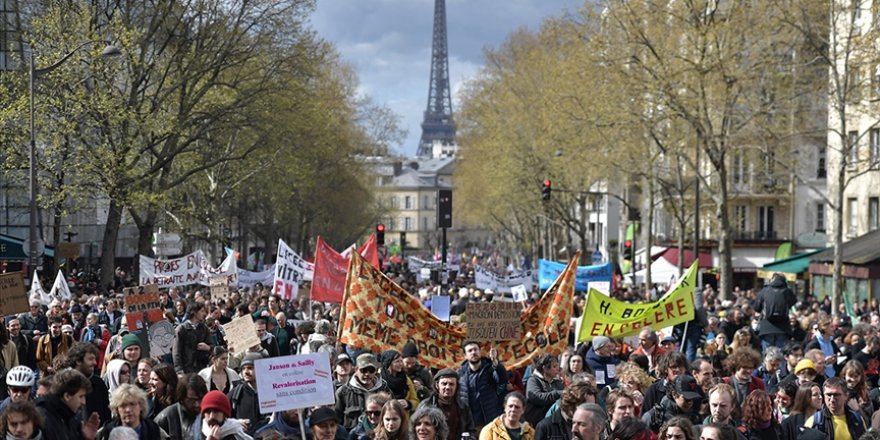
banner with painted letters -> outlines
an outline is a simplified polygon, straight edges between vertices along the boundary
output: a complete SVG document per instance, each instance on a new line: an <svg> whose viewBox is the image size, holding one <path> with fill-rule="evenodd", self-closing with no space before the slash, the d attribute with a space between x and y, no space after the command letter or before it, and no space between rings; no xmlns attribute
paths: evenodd
<svg viewBox="0 0 880 440"><path fill-rule="evenodd" d="M463 361L462 343L468 338L465 328L442 321L432 314L421 302L359 256L354 253L349 268L340 326L340 342L376 352L392 349L401 350L406 343L411 341L419 347L420 359L424 366L435 369L459 368ZM537 356L544 354L560 354L567 344L574 292L575 270L577 257L575 257L547 292L532 306L522 313L520 321L522 339L481 344L486 353L492 346L498 351L500 360L510 370L531 364Z"/></svg>
<svg viewBox="0 0 880 440"><path fill-rule="evenodd" d="M696 261L671 289L657 301L637 304L620 301L593 290L588 293L578 336L579 342L592 340L595 336L604 336L615 338L635 335L645 328L659 329L676 325L692 320L695 316L694 297L697 269Z"/></svg>
<svg viewBox="0 0 880 440"><path fill-rule="evenodd" d="M310 295L312 301L335 303L341 303L343 297L350 256L357 247L353 245L341 253L338 252L323 240L321 236L318 236L315 251L314 274ZM370 238L357 252L374 266L378 266L378 254L375 233Z"/></svg>
<svg viewBox="0 0 880 440"><path fill-rule="evenodd" d="M313 272L313 265L305 260L294 251L281 239L279 239L277 257L273 285L273 293L285 299L295 299L298 295L300 281L307 281L306 277L306 273L309 269Z"/></svg>
<svg viewBox="0 0 880 440"><path fill-rule="evenodd" d="M610 262L605 264L588 266L578 266L577 271L576 291L585 292L589 290L591 283L606 283L610 287L613 280L613 267ZM538 282L540 290L547 289L560 273L565 269L566 265L562 263L541 259L540 258L538 268Z"/></svg>
<svg viewBox="0 0 880 440"><path fill-rule="evenodd" d="M230 280L230 284L234 285L237 281L238 268L235 264L234 255L228 255L218 268L212 268L203 251L199 250L182 257L166 260L155 259L145 256L139 256L139 285L147 285L154 284L162 288L179 287L194 284L199 284L205 286L209 285L208 278L214 276L227 276Z"/></svg>
<svg viewBox="0 0 880 440"><path fill-rule="evenodd" d="M238 286L241 287L253 288L257 283L261 283L265 287L273 286L275 271L275 266L272 265L264 271L256 272L243 269L238 269Z"/></svg>
<svg viewBox="0 0 880 440"><path fill-rule="evenodd" d="M482 266L474 266L474 272L476 288L482 290L490 289L497 293L511 293L514 286L522 285L530 292L532 289L533 283L531 271L518 272L507 275L499 275Z"/></svg>

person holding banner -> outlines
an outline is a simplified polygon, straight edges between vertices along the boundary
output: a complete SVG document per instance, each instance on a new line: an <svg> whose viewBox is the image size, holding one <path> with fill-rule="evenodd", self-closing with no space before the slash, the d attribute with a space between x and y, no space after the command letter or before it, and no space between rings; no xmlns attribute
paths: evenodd
<svg viewBox="0 0 880 440"><path fill-rule="evenodd" d="M499 360L497 352L494 348L490 349L488 358L481 356L481 349L479 343L469 341L464 343L465 361L459 369L460 385L459 395L469 404L474 422L475 427L483 427L501 415L503 411L498 393L499 385L504 386L508 383L508 375L506 370Z"/></svg>

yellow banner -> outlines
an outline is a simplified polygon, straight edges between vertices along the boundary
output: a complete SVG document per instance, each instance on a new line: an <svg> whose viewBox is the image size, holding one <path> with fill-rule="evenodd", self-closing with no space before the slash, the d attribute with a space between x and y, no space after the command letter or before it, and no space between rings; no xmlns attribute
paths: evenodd
<svg viewBox="0 0 880 440"><path fill-rule="evenodd" d="M611 298L594 289L589 291L584 309L578 341L589 341L598 336L605 336L614 338L635 335L645 328L649 327L655 330L689 321L694 318L694 293L698 263L694 262L681 279L662 298L655 302L636 304L628 303Z"/></svg>
<svg viewBox="0 0 880 440"><path fill-rule="evenodd" d="M341 317L340 342L377 352L392 349L401 350L407 342L412 341L419 347L421 360L426 367L437 369L459 367L464 360L463 345L467 335L465 328L439 320L415 298L355 253L352 253L343 302L344 306ZM521 338L513 341L481 342L485 355L492 346L498 351L500 361L509 369L529 365L535 357L545 353L560 354L567 344L575 285L577 254L539 301L523 313L521 319Z"/></svg>

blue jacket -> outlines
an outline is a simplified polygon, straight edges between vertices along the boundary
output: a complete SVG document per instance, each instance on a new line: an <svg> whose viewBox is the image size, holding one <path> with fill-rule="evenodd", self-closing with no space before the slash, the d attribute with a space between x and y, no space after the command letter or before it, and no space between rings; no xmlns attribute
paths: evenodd
<svg viewBox="0 0 880 440"><path fill-rule="evenodd" d="M504 367L501 363L494 367L489 359L484 357L481 361L480 368L475 372L471 370L467 361L463 363L459 371L460 382L459 395L470 407L473 417L474 426L484 426L491 422L503 412L502 403L502 398L506 393L506 386L508 382L508 375Z"/></svg>
<svg viewBox="0 0 880 440"><path fill-rule="evenodd" d="M591 347L587 353L586 359L587 363L594 373L596 377L596 382L599 389L604 387L613 385L617 382L616 367L620 362L620 359L616 357L602 357L597 354L592 347ZM613 365L612 366L609 373L609 365Z"/></svg>

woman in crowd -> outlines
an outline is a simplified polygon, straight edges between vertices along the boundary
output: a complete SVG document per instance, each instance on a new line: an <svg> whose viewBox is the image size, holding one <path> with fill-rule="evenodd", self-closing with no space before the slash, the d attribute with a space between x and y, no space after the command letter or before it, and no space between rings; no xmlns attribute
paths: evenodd
<svg viewBox="0 0 880 440"><path fill-rule="evenodd" d="M112 359L107 366L107 371L104 377L104 381L111 396L117 388L124 384L129 384L131 381L131 367L127 361L120 359Z"/></svg>
<svg viewBox="0 0 880 440"><path fill-rule="evenodd" d="M844 378L849 392L849 397L846 405L853 410L861 411L863 419L870 420L874 412L873 404L869 396L869 390L867 382L867 377L863 366L859 361L851 360L844 367L841 372L842 377Z"/></svg>
<svg viewBox="0 0 880 440"><path fill-rule="evenodd" d="M97 440L106 440L111 438L111 432L118 427L129 427L139 433L138 440L156 440L167 439L168 435L151 419L147 417L148 405L146 393L135 385L129 384L122 384L111 394L110 407L114 417L105 424L98 433Z"/></svg>
<svg viewBox="0 0 880 440"><path fill-rule="evenodd" d="M178 377L173 367L168 364L158 364L150 374L149 387L149 407L148 416L152 419L164 409L172 404L176 403L176 393L178 381Z"/></svg>
<svg viewBox="0 0 880 440"><path fill-rule="evenodd" d="M218 390L227 395L235 384L241 381L240 375L232 369L228 367L229 355L227 349L221 346L213 346L211 352L210 361L210 365L199 372L199 376L204 380L208 386L209 391L214 390Z"/></svg>
<svg viewBox="0 0 880 440"><path fill-rule="evenodd" d="M804 382L799 385L792 405L790 415L782 422L780 430L780 440L797 440L801 428L808 425L812 426L813 417L816 412L822 409L823 405L822 391L818 385L812 382Z"/></svg>
<svg viewBox="0 0 880 440"><path fill-rule="evenodd" d="M736 331L733 337L733 341L730 345L730 352L735 351L740 348L752 348L751 339L752 339L752 335L751 331L747 327L743 327Z"/></svg>
<svg viewBox="0 0 880 440"><path fill-rule="evenodd" d="M479 436L479 440L511 440L515 438L523 440L533 440L535 435L533 427L527 422L521 421L524 411L526 398L520 392L511 392L506 395L503 402L503 413L482 429Z"/></svg>
<svg viewBox="0 0 880 440"><path fill-rule="evenodd" d="M562 396L563 384L559 377L560 368L558 359L552 355L546 355L539 358L535 366L535 370L529 378L526 387L526 403L525 420L533 426L544 419L545 415L550 407Z"/></svg>
<svg viewBox="0 0 880 440"><path fill-rule="evenodd" d="M398 400L390 400L383 405L380 416L381 421L368 437L373 440L408 440L410 425L408 413Z"/></svg>
<svg viewBox="0 0 880 440"><path fill-rule="evenodd" d="M633 393L625 388L620 388L609 393L606 402L606 407L608 412L609 420L607 431L610 435L624 419L631 418L639 416Z"/></svg>
<svg viewBox="0 0 880 440"><path fill-rule="evenodd" d="M793 381L787 381L787 382L780 384L776 391L774 398L774 419L781 424L783 420L789 416L791 412L798 388L798 385Z"/></svg>
<svg viewBox="0 0 880 440"><path fill-rule="evenodd" d="M6 440L42 440L41 428L42 424L42 417L32 402L28 401L21 401L10 403L0 416L0 437Z"/></svg>
<svg viewBox="0 0 880 440"><path fill-rule="evenodd" d="M583 357L579 354L573 353L568 359L566 363L563 363L563 382L566 387L570 385L574 381L574 377L578 374L584 372L585 365Z"/></svg>
<svg viewBox="0 0 880 440"><path fill-rule="evenodd" d="M704 426L700 434L700 440L737 440L741 438L737 430L729 423L714 423Z"/></svg>
<svg viewBox="0 0 880 440"><path fill-rule="evenodd" d="M637 409L637 413L640 413L641 407L644 400L644 396L650 386L654 383L654 379L643 369L631 363L620 364L617 372L618 378L619 388L627 390L631 392Z"/></svg>
<svg viewBox="0 0 880 440"><path fill-rule="evenodd" d="M410 431L410 440L457 440L455 439L448 439L448 435L449 431L445 416L442 411L435 407L427 405L424 405L415 411L412 418L412 427ZM522 440L532 440L525 438Z"/></svg>
<svg viewBox="0 0 880 440"><path fill-rule="evenodd" d="M392 394L392 398L398 400L401 405L405 407L407 411L413 411L418 405L418 397L413 383L404 370L403 360L400 353L395 350L390 350L382 353L380 358L382 365L382 369L381 376L388 386Z"/></svg>
<svg viewBox="0 0 880 440"><path fill-rule="evenodd" d="M150 378L150 374L155 366L157 365L157 361L153 358L142 358L137 365L137 372L135 384L144 391L149 393L150 387L149 382Z"/></svg>
<svg viewBox="0 0 880 440"><path fill-rule="evenodd" d="M662 426L657 440L696 440L694 425L686 418L682 417L674 417L668 421Z"/></svg>
<svg viewBox="0 0 880 440"><path fill-rule="evenodd" d="M654 434L645 423L640 420L633 418L626 418L619 423L609 436L609 440L651 440L655 438Z"/></svg>
<svg viewBox="0 0 880 440"><path fill-rule="evenodd" d="M779 425L773 417L773 402L767 393L763 390L753 390L746 398L742 410L742 422L743 426L740 430L745 432L746 438L752 440L779 440Z"/></svg>

